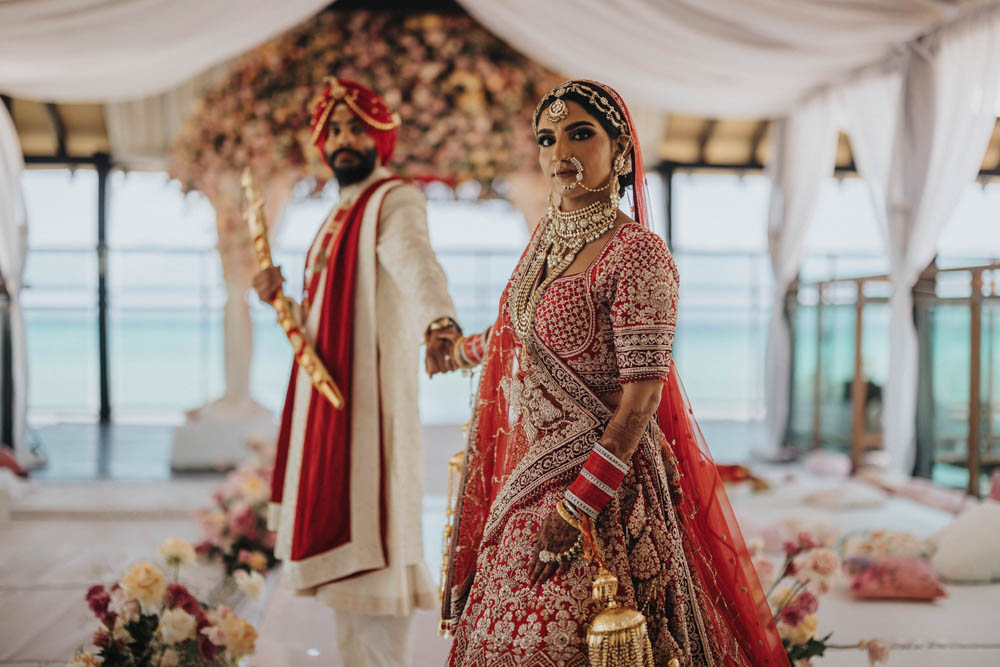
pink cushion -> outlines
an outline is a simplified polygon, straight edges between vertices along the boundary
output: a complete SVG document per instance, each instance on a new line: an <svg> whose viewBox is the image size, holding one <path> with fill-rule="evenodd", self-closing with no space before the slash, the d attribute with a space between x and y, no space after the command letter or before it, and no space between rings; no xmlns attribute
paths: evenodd
<svg viewBox="0 0 1000 667"><path fill-rule="evenodd" d="M805 466L808 471L815 475L825 477L836 477L845 478L850 475L852 465L850 457L845 454L828 450L818 450L808 455L805 461Z"/></svg>
<svg viewBox="0 0 1000 667"><path fill-rule="evenodd" d="M855 597L863 599L904 599L932 601L947 594L931 567L924 560L896 557L874 558L856 574L851 585L851 592Z"/></svg>

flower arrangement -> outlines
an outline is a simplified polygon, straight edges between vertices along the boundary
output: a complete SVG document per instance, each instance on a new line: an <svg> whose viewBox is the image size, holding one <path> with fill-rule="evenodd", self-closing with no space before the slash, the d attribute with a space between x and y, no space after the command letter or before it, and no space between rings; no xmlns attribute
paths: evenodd
<svg viewBox="0 0 1000 667"><path fill-rule="evenodd" d="M274 567L277 563L274 553L275 533L267 529L267 511L270 494L270 468L256 463L249 463L240 466L228 474L223 484L213 492L214 507L197 509L196 517L204 537L195 549L198 554L210 560L221 560L228 575L242 573L238 582L251 573L263 573Z"/></svg>
<svg viewBox="0 0 1000 667"><path fill-rule="evenodd" d="M168 581L163 569L148 561L136 562L126 570L121 579L110 587L95 584L86 594L87 603L101 625L92 638L92 649L78 653L68 664L73 667L153 665L159 667L228 667L237 665L241 658L253 654L257 635L255 628L224 605L212 607L198 600L177 578L180 567L194 563L194 549L184 540L169 539L159 549L168 567L174 568L173 582Z"/></svg>
<svg viewBox="0 0 1000 667"><path fill-rule="evenodd" d="M204 96L199 109L185 122L172 147L170 173L188 189L219 191L219 179L238 181L238 174L249 164L261 182L289 173L325 179L329 173L310 144L311 105L328 75L355 80L374 88L403 119L394 165L404 177L448 182L479 181L489 194L495 180L534 162L534 142L529 121L536 103L560 78L508 46L466 14L411 14L360 10L340 11L333 7L241 57L227 76Z"/></svg>
<svg viewBox="0 0 1000 667"><path fill-rule="evenodd" d="M751 555L763 585L768 589L768 599L771 605L778 630L791 663L797 667L810 667L812 658L823 656L827 649L860 648L867 651L871 666L888 660L889 646L884 640L876 639L861 641L858 646L840 646L829 643L832 632L821 637L816 634L819 628L819 598L831 590L838 578L842 561L834 550L820 545L820 541L810 532L802 531L793 539L784 543L784 561L780 568L775 568L773 562L760 554L760 543L750 543Z"/></svg>

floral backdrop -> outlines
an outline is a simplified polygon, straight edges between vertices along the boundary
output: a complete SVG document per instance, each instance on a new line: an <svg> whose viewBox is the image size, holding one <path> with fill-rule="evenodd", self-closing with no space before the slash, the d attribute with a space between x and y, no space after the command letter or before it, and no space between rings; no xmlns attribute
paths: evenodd
<svg viewBox="0 0 1000 667"><path fill-rule="evenodd" d="M535 156L530 117L538 98L561 79L500 41L467 15L409 14L328 9L297 28L248 53L235 64L228 76L206 95L198 111L188 119L173 145L170 173L186 187L217 195L229 190L243 167L250 164L260 181L287 176L326 178L329 174L309 144L310 110L324 77L331 74L365 83L384 96L390 108L398 110L403 120L393 166L402 174L419 180L440 180L450 184L478 180L486 195L495 194L504 176L534 165Z"/></svg>

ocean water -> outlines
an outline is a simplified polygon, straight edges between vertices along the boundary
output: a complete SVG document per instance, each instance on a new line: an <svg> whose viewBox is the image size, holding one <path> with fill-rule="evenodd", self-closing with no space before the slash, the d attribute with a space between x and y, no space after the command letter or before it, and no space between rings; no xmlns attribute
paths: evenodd
<svg viewBox="0 0 1000 667"><path fill-rule="evenodd" d="M225 298L215 251L167 251L153 249L112 251L109 262L112 276L129 276L112 283L109 314L110 386L114 416L121 420L180 421L184 412L219 397L224 389L222 310ZM771 295L766 256L758 253L678 253L676 257L681 276L681 298L674 352L677 367L699 419L753 421L763 417L764 356ZM88 251L33 251L29 260L24 298L29 350L29 406L34 419L94 418L99 408L99 387L95 261ZM934 386L937 437L955 452L963 452L968 410L969 309L950 305L937 308L934 318ZM439 253L460 318L466 331L482 330L495 319L498 298L520 253L515 250L446 250ZM845 446L850 433L850 410L844 394L853 377L853 305L824 309L822 408L824 443ZM270 309L249 298L254 326L254 358L251 376L251 395L276 413L280 410L290 368L291 350ZM430 380L418 369L421 379L420 413L427 424L462 424L468 419L474 380L458 373ZM814 308L797 310L793 429L800 433L811 433L813 378L817 340ZM872 303L865 311L864 364L866 377L882 388L888 376L888 307ZM984 350L982 395L994 405L990 429L1000 435L1000 309L991 305L983 321ZM277 252L277 260L287 268L288 294L300 294L301 251ZM869 430L878 431L879 414L869 414Z"/></svg>
<svg viewBox="0 0 1000 667"><path fill-rule="evenodd" d="M109 362L113 411L118 418L159 417L176 420L182 412L218 397L224 389L222 312L225 296L214 251L112 250L109 260L111 276L129 276L112 282L109 298ZM714 257L678 255L682 278L681 308L674 355L690 396L702 418L753 419L762 415L763 353L767 319L761 275L766 275L764 257L738 254ZM59 417L91 417L99 408L99 381L95 265L92 254L85 251L37 250L30 254L24 298L29 350L29 405L34 416ZM467 331L482 330L495 319L499 296L520 253L515 250L446 250L439 253L462 324ZM251 377L251 395L274 411L281 408L291 357L289 346L270 309L249 298L254 326L254 358ZM470 379L459 374L421 381L421 411L426 423L464 423L469 413ZM277 261L286 266L287 294L296 295L301 292L301 251L276 252Z"/></svg>

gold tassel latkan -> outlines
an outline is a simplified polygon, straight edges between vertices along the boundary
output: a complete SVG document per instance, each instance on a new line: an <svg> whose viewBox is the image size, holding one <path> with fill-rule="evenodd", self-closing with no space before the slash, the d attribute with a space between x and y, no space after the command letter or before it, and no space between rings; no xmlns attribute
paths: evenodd
<svg viewBox="0 0 1000 667"><path fill-rule="evenodd" d="M444 596L444 589L447 578L456 502L456 491L463 471L465 460L465 451L456 453L449 461L448 468L449 473L448 492L446 501L445 520L442 537L442 566L439 593L439 602ZM438 635L442 637L449 636L451 628L450 623L442 619L439 625ZM464 432L467 427L463 427Z"/></svg>
<svg viewBox="0 0 1000 667"><path fill-rule="evenodd" d="M588 629L587 640L591 667L654 667L653 654L644 615L636 609L619 606L614 599L618 586L618 578L602 566L593 583L593 598L605 604L606 608L596 616ZM671 658L667 667L680 667L677 658Z"/></svg>

